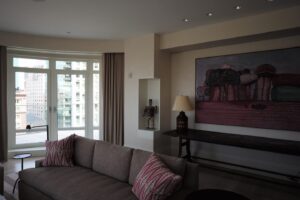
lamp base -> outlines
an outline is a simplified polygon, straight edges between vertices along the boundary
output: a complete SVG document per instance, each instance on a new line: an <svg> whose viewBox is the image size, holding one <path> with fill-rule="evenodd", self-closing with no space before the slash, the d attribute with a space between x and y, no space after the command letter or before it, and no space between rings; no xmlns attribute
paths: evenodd
<svg viewBox="0 0 300 200"><path fill-rule="evenodd" d="M185 112L181 111L177 117L176 119L177 121L177 131L178 131L182 132L187 131L188 127L188 118L185 114Z"/></svg>

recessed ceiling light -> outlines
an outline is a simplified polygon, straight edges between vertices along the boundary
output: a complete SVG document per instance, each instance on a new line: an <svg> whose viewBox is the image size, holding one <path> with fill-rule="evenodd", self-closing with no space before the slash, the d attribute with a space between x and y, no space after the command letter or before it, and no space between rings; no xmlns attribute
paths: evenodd
<svg viewBox="0 0 300 200"><path fill-rule="evenodd" d="M274 0L267 0L267 2L274 2Z"/></svg>
<svg viewBox="0 0 300 200"><path fill-rule="evenodd" d="M70 34L72 33L69 31L65 33Z"/></svg>
<svg viewBox="0 0 300 200"><path fill-rule="evenodd" d="M33 0L31 1L38 2L45 2L47 0Z"/></svg>
<svg viewBox="0 0 300 200"><path fill-rule="evenodd" d="M242 7L238 5L234 8L237 10L240 10L241 8Z"/></svg>
<svg viewBox="0 0 300 200"><path fill-rule="evenodd" d="M188 18L184 18L183 21L183 22L187 23L192 21L192 20Z"/></svg>
<svg viewBox="0 0 300 200"><path fill-rule="evenodd" d="M210 12L206 14L207 16L211 17L213 14L214 13Z"/></svg>

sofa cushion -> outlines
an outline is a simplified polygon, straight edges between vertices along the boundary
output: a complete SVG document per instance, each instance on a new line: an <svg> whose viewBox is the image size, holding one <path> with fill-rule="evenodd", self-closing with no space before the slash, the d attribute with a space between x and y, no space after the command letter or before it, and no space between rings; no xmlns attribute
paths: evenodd
<svg viewBox="0 0 300 200"><path fill-rule="evenodd" d="M128 182L129 172L130 168L130 164L132 156L132 151L134 151L130 148L110 144L102 141L97 141L95 147L93 162L93 170L100 173L117 179L124 182Z"/></svg>
<svg viewBox="0 0 300 200"><path fill-rule="evenodd" d="M75 135L72 135L68 137L61 140L55 141L49 141L47 140L45 145L46 147L46 156L44 160L42 162L42 166L58 166L69 167L73 166L73 159L74 145L74 141Z"/></svg>
<svg viewBox="0 0 300 200"><path fill-rule="evenodd" d="M137 196L139 200L151 200L156 199L163 200L172 195L174 191L178 189L182 181L182 177L173 173L161 160L159 157L154 154L152 154L147 161L138 174L136 179L134 183L132 191Z"/></svg>
<svg viewBox="0 0 300 200"><path fill-rule="evenodd" d="M198 190L199 184L199 173L198 164L189 162L186 163L186 168L184 180L184 187L189 188L193 190Z"/></svg>
<svg viewBox="0 0 300 200"><path fill-rule="evenodd" d="M132 186L138 174L150 156L151 154L151 152L135 149L133 152L131 163L129 178L129 182ZM185 160L181 158L162 155L158 154L161 159L171 171L184 177L186 164Z"/></svg>
<svg viewBox="0 0 300 200"><path fill-rule="evenodd" d="M18 184L19 200L54 200L40 191L28 185L23 182L19 182Z"/></svg>
<svg viewBox="0 0 300 200"><path fill-rule="evenodd" d="M108 200L138 200L131 191L131 187L129 184L121 182L117 180L104 175L99 174L90 170L90 169L79 167L67 168L69 167L43 167L41 168L29 169L19 172L20 180L24 183L45 194L52 199L59 200L99 200L103 199Z"/></svg>
<svg viewBox="0 0 300 200"><path fill-rule="evenodd" d="M96 141L94 140L88 139L80 136L76 136L75 138L74 149L74 159L75 165L77 165L88 168L92 168L92 163L93 159L94 149Z"/></svg>

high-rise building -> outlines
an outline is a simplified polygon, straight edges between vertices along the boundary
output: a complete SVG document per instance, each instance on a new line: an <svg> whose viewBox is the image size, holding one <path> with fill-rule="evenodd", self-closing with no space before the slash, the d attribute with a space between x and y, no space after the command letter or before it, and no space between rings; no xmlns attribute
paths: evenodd
<svg viewBox="0 0 300 200"><path fill-rule="evenodd" d="M58 128L79 127L85 127L85 76L81 74L60 74L57 76L58 96L57 106L58 122ZM80 64L86 65L85 61L81 63L79 62L78 69L76 67L77 62L61 62L59 67L63 69L70 69L70 68L79 70L81 66Z"/></svg>
<svg viewBox="0 0 300 200"><path fill-rule="evenodd" d="M47 75L43 74L35 73L25 73L25 91L27 95L27 119L30 124L35 125L42 125L47 123Z"/></svg>
<svg viewBox="0 0 300 200"><path fill-rule="evenodd" d="M15 98L16 104L16 129L24 129L26 128L27 118L27 98L26 94L24 90L20 90L18 87L16 90L16 100Z"/></svg>

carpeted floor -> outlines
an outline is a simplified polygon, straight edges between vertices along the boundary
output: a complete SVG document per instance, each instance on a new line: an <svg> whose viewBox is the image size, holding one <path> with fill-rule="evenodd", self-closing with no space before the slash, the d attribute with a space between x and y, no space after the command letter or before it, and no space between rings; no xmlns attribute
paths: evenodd
<svg viewBox="0 0 300 200"><path fill-rule="evenodd" d="M15 192L13 195L13 190L14 184L18 177L18 174L16 173L12 173L7 175L4 177L4 196L5 196L7 200L18 200L18 188L17 186Z"/></svg>

